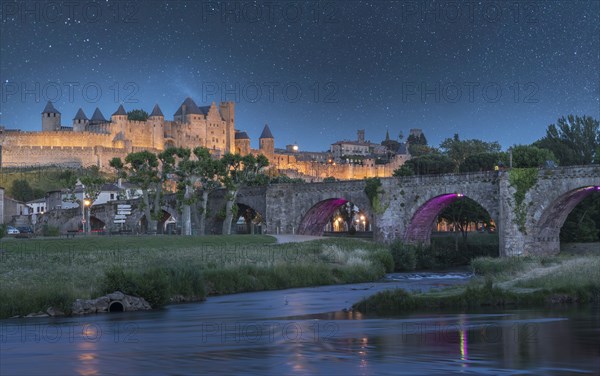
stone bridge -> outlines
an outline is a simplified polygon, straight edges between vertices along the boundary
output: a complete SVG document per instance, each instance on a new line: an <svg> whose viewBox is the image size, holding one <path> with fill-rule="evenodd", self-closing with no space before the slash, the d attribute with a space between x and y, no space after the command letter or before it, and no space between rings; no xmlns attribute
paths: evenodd
<svg viewBox="0 0 600 376"><path fill-rule="evenodd" d="M273 185L266 188L265 196L267 231L271 233L292 233L312 235L322 235L324 225L338 207L349 201L353 203L368 214L376 240L388 243L398 239L411 243L429 243L432 229L439 214L446 206L462 197L467 197L475 201L487 211L496 224L499 237L501 257L528 254L554 254L560 251L560 229L573 208L586 197L600 189L600 165L538 169L534 185L528 189L521 205L517 205L515 198L516 189L509 182L510 171L421 176L381 179L382 184L378 206L374 209L364 191L365 181L351 181L287 185Z"/></svg>
<svg viewBox="0 0 600 376"><path fill-rule="evenodd" d="M523 203L518 206L515 200L516 189L509 183L509 171L479 173L436 175L381 179L382 184L376 207L372 206L366 194L364 181L346 181L326 183L281 184L264 187L250 187L241 190L236 201L240 208L251 208L260 214L266 224L266 233L321 235L326 224L337 208L350 201L369 216L375 240L387 243L400 239L409 243L429 243L432 229L438 215L446 206L462 197L468 197L482 206L490 215L496 224L499 237L501 257L528 254L554 254L560 251L560 229L569 213L581 200L600 189L600 165L538 169L534 185L527 190ZM215 191L210 195L206 233L220 233L223 217L222 212L225 204L223 191ZM118 202L93 207L92 216L107 224L112 223ZM143 215L137 201L131 201L132 213L128 218L126 225L139 230ZM179 217L174 197L168 196L163 210L166 217Z"/></svg>

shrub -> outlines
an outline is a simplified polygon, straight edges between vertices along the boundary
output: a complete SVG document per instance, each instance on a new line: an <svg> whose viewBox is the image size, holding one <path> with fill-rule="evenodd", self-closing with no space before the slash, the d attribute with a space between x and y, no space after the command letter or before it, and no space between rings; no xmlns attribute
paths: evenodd
<svg viewBox="0 0 600 376"><path fill-rule="evenodd" d="M376 251L371 251L370 256L371 260L378 263L382 265L387 273L393 272L395 269L395 261L392 255L389 251L385 250L378 250Z"/></svg>
<svg viewBox="0 0 600 376"><path fill-rule="evenodd" d="M165 268L152 268L141 273L136 271L126 270L121 267L113 267L105 272L105 277L102 286L103 293L110 293L116 291L120 291L126 294L144 298L153 308L160 307L167 303L170 296L170 278Z"/></svg>
<svg viewBox="0 0 600 376"><path fill-rule="evenodd" d="M404 244L400 241L397 241L391 244L391 253L393 258L394 264L394 270L399 271L412 271L416 269L417 265L417 258L416 251L415 247L408 245Z"/></svg>

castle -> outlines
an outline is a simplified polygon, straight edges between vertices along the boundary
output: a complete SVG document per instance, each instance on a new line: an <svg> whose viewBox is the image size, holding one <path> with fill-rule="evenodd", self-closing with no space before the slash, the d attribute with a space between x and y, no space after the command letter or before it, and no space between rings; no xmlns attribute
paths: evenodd
<svg viewBox="0 0 600 376"><path fill-rule="evenodd" d="M214 102L209 106L199 106L190 98L186 98L173 115L173 120L166 120L157 103L145 121L129 120L125 108L121 104L108 120L97 107L89 119L81 107L74 116L72 126L62 126L60 113L49 101L42 112L42 132L27 132L0 128L0 167L17 167L37 165L56 165L75 167L95 165L103 169L109 169L109 161L115 157L125 158L128 153L145 150L159 152L169 147L194 148L200 146L207 147L217 158L225 153L254 154L264 154L269 160L271 166L286 174L311 180L333 177L340 179L361 179L365 177L388 177L411 156L397 156L385 164L376 164L374 160L365 160L361 165L335 164L303 160L295 153L275 148L275 140L269 126L265 126L259 138L259 149L251 149L249 134L235 129L235 106L233 102L222 102L217 106Z"/></svg>

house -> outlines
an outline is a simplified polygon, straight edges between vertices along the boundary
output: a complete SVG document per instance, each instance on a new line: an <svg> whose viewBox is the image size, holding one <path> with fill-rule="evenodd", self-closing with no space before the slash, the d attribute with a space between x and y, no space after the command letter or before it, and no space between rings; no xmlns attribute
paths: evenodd
<svg viewBox="0 0 600 376"><path fill-rule="evenodd" d="M35 199L28 202L26 204L29 208L30 213L33 214L33 213L38 214L43 214L46 210L46 206L47 204L45 196L44 198Z"/></svg>

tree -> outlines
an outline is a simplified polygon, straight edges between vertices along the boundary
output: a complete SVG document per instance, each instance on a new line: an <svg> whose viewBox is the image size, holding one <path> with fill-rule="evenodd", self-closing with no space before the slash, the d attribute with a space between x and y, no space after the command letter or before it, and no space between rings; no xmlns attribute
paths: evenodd
<svg viewBox="0 0 600 376"><path fill-rule="evenodd" d="M409 142L408 147L408 151L411 156L416 157L417 157L429 154L438 153L438 150L432 147L426 145L414 144L410 144Z"/></svg>
<svg viewBox="0 0 600 376"><path fill-rule="evenodd" d="M225 218L222 231L223 234L230 234L233 217L233 207L239 191L243 186L252 184L260 174L260 171L269 164L268 159L262 154L256 157L250 154L243 157L238 154L226 153L221 160L224 167L224 173L221 178L221 181L227 190L227 200L225 210Z"/></svg>
<svg viewBox="0 0 600 376"><path fill-rule="evenodd" d="M557 159L550 150L541 148L531 145L516 145L512 147L512 153L513 167L522 168L536 168L544 166L547 160L548 161L558 162Z"/></svg>
<svg viewBox="0 0 600 376"><path fill-rule="evenodd" d="M440 145L442 152L453 160L455 164L455 171L460 171L460 165L470 156L485 153L499 153L501 148L498 142L486 142L478 139L460 140L460 139L458 134L454 134L454 137L445 139Z"/></svg>
<svg viewBox="0 0 600 376"><path fill-rule="evenodd" d="M158 157L161 161L162 166L161 171L162 176L161 180L164 182L171 180L176 180L177 194L178 201L181 205L182 229L182 235L192 235L191 224L191 205L195 200L193 187L196 179L195 161L190 160L191 152L189 148L169 148L160 153Z"/></svg>
<svg viewBox="0 0 600 376"><path fill-rule="evenodd" d="M148 119L149 115L147 112L142 109L135 109L133 110L132 110L127 113L128 117L128 120L141 121L145 121Z"/></svg>
<svg viewBox="0 0 600 376"><path fill-rule="evenodd" d="M414 134L410 134L407 139L408 148L408 152L409 152L411 156L420 156L431 153L435 152L436 150L432 148L427 145L427 140L424 134L422 133L418 135L418 136Z"/></svg>
<svg viewBox="0 0 600 376"><path fill-rule="evenodd" d="M34 196L34 191L27 180L21 179L17 179L12 182L9 192L10 192L10 196L16 200L26 202L30 201L36 198Z"/></svg>
<svg viewBox="0 0 600 376"><path fill-rule="evenodd" d="M600 193L595 192L581 201L569 214L562 227L560 233L560 240L567 242L596 242L600 240Z"/></svg>
<svg viewBox="0 0 600 376"><path fill-rule="evenodd" d="M106 178L101 174L100 169L96 166L91 166L81 171L81 173L78 178L84 187L84 200L89 200L90 205L97 199L102 190L102 186L106 183Z"/></svg>
<svg viewBox="0 0 600 376"><path fill-rule="evenodd" d="M489 171L493 171L495 167L500 162L504 164L505 166L508 165L508 159L505 153L487 153L481 153L468 156L461 164L459 168L459 172L470 172Z"/></svg>
<svg viewBox="0 0 600 376"><path fill-rule="evenodd" d="M202 147L196 147L193 152L197 160L194 164L193 170L197 177L196 182L199 183L199 188L201 195L201 212L199 216L196 210L194 210L194 215L199 226L199 233L204 236L205 232L205 224L208 207L208 198L210 193L221 186L220 178L225 174L224 166L225 165L218 160L214 160L210 154L209 149Z"/></svg>
<svg viewBox="0 0 600 376"><path fill-rule="evenodd" d="M134 152L127 155L124 164L120 158L116 157L109 162L110 166L116 169L119 176L126 177L128 181L139 186L142 192L142 205L148 225L148 231L153 232L157 230L158 219L161 213L160 202L162 187L162 178L159 167L159 160L156 154L146 151ZM150 203L150 195L153 195L152 206Z"/></svg>
<svg viewBox="0 0 600 376"><path fill-rule="evenodd" d="M572 165L581 165L590 164L598 160L597 152L600 148L600 125L599 121L588 116L581 117L570 115L567 117L558 118L557 125L553 124L548 126L545 137L535 142L534 146L550 150L558 159L561 165L565 166Z"/></svg>
<svg viewBox="0 0 600 376"><path fill-rule="evenodd" d="M280 174L270 179L269 184L298 184L305 183L304 179L298 178L292 178L284 174Z"/></svg>
<svg viewBox="0 0 600 376"><path fill-rule="evenodd" d="M398 177L411 176L415 174L413 167L411 164L407 164L405 163L399 168L394 171L393 174L394 177Z"/></svg>
<svg viewBox="0 0 600 376"><path fill-rule="evenodd" d="M450 173L454 172L454 162L447 156L435 153L434 153L412 158L405 162L398 173L407 174L410 167L415 175L438 174Z"/></svg>
<svg viewBox="0 0 600 376"><path fill-rule="evenodd" d="M410 134L407 139L407 142L414 145L421 145L425 146L428 144L425 135L422 133L421 133L417 136L414 134Z"/></svg>
<svg viewBox="0 0 600 376"><path fill-rule="evenodd" d="M471 223L483 223L488 229L491 225L491 218L488 212L481 206L473 200L465 197L461 197L449 205L438 215L438 219L444 219L454 226L455 229L458 229L462 236L462 240L466 241L468 233L468 228ZM458 252L458 236L455 239L455 248Z"/></svg>

